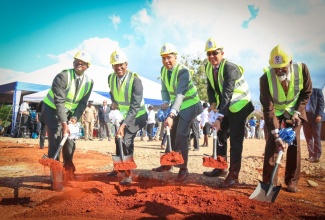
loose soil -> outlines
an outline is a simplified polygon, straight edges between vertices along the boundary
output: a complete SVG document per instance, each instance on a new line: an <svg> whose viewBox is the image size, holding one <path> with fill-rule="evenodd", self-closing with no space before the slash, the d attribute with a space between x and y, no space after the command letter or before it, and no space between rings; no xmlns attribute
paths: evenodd
<svg viewBox="0 0 325 220"><path fill-rule="evenodd" d="M102 141L95 140L91 141L78 140L74 160L76 167L76 179L67 183L62 191L52 191L50 187L50 171L48 166L41 165L39 161L48 149L39 149L38 140L0 137L0 219L117 219L282 219L325 219L325 166L324 159L319 163L311 163L302 159L302 175L298 185L299 191L295 193L286 192L283 180L283 164L279 171L279 179L283 186L274 203L268 203L248 199L255 189L261 176L263 157L264 140L250 139L244 141L244 146L242 167L239 178L241 184L237 187L224 189L217 186L225 179L221 177L205 177L201 172L213 169L202 166L204 154L212 155L212 139L209 139L209 147L201 147L199 151L189 151L189 179L183 183L174 182L178 172L178 168L173 168L170 172L156 173L150 170L160 165L161 150L159 141L145 142L140 142L140 138L136 137L134 160L137 166L132 172L133 182L127 186L118 184L124 176L110 177L106 174L113 169L112 155L115 150L114 142ZM307 157L306 143L302 140L302 158ZM311 187L307 184L306 180L311 180L317 183L317 187Z"/></svg>

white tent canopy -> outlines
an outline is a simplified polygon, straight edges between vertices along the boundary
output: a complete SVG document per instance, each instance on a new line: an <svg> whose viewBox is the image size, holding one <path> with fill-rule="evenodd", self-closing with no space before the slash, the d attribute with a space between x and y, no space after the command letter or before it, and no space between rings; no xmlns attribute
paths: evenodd
<svg viewBox="0 0 325 220"><path fill-rule="evenodd" d="M12 79L6 82L1 82L0 84L4 84L9 83L15 81L51 86L54 78L58 73L62 72L62 70L67 69L73 68L72 62L61 62L56 64L46 67L16 78L17 79ZM95 65L91 65L85 73L92 79L93 79L94 83L93 91L100 93L104 92L109 93L108 80L108 75L114 71L111 69ZM141 73L139 73L140 78L142 82L144 91L143 92L145 101L146 99L151 101L155 101L154 100L160 104L161 100L161 84L157 82L153 81L141 76ZM145 104L156 104L149 102Z"/></svg>
<svg viewBox="0 0 325 220"><path fill-rule="evenodd" d="M39 103L41 101L42 101L47 94L49 90L48 88L47 90L45 90L35 93L23 96L23 101L27 101ZM96 105L101 105L103 101L103 100L107 100L108 104L111 104L111 100L106 97L99 94L93 91L92 92L90 96L89 101L93 101L93 104Z"/></svg>

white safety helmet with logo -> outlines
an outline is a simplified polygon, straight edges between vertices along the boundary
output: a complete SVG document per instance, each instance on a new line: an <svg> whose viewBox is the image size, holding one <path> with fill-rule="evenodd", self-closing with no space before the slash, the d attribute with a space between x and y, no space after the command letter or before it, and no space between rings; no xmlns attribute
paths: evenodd
<svg viewBox="0 0 325 220"><path fill-rule="evenodd" d="M173 54L177 55L177 53L178 53L176 48L173 44L169 43L165 43L162 47L160 51L160 55L162 56L163 55Z"/></svg>
<svg viewBox="0 0 325 220"><path fill-rule="evenodd" d="M117 50L113 51L110 57L110 64L112 64L112 65L124 63L128 61L125 53L121 50Z"/></svg>
<svg viewBox="0 0 325 220"><path fill-rule="evenodd" d="M219 45L216 43L215 39L213 39L212 37L208 39L206 43L205 50L206 52L210 51L221 50L223 49L223 46Z"/></svg>
<svg viewBox="0 0 325 220"><path fill-rule="evenodd" d="M91 58L90 54L86 53L88 52L82 51L78 51L74 57L74 59L76 59L86 62L88 65L89 67L91 63Z"/></svg>

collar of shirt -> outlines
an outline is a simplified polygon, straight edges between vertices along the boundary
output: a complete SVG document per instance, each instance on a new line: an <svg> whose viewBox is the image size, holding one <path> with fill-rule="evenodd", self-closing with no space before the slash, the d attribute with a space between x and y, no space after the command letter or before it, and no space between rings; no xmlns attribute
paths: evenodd
<svg viewBox="0 0 325 220"><path fill-rule="evenodd" d="M289 82L291 78L291 70L287 75L286 81L287 80Z"/></svg>
<svg viewBox="0 0 325 220"><path fill-rule="evenodd" d="M125 78L128 73L127 71L125 75L124 73L124 76L120 77L122 78L117 77L118 80L122 80L120 81L123 82Z"/></svg>
<svg viewBox="0 0 325 220"><path fill-rule="evenodd" d="M220 62L218 65L214 66L213 65L213 70L215 68L219 68L220 66Z"/></svg>
<svg viewBox="0 0 325 220"><path fill-rule="evenodd" d="M75 79L78 79L79 77L80 81L83 79L83 74L82 76L78 76L75 72Z"/></svg>

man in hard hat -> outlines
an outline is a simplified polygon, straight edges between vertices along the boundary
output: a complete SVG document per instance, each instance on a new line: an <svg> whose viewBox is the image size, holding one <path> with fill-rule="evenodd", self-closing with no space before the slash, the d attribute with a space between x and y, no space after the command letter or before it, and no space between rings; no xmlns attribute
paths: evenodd
<svg viewBox="0 0 325 220"><path fill-rule="evenodd" d="M285 183L289 192L298 192L297 186L300 175L301 162L300 135L301 123L307 120L305 108L312 91L312 84L308 68L304 63L293 63L291 53L285 48L280 45L276 45L271 51L269 61L270 67L264 68L264 73L260 79L260 101L263 107L263 112L265 120L265 124L269 133L265 149L263 169L263 182L269 184L274 166L273 157L280 150L285 150L285 144L278 134L281 124L285 124L286 127L293 127L296 134L295 140L288 146L285 170ZM277 186L277 176L276 174L272 184Z"/></svg>
<svg viewBox="0 0 325 220"><path fill-rule="evenodd" d="M207 54L208 63L205 68L205 71L207 75L207 92L210 105L216 103L217 108L219 109L218 116L213 125L213 126L217 131L217 135L220 143L217 148L217 155L227 158L227 139L230 135L230 162L229 171L220 169L215 169L210 172L204 172L203 174L210 177L221 176L227 176L224 181L218 186L223 187L230 187L239 183L238 178L241 167L242 153L246 119L250 113L254 110L249 89L248 84L244 77L244 69L240 66L224 58L224 53L223 46L217 44L214 38L209 38L206 43L205 50Z"/></svg>
<svg viewBox="0 0 325 220"><path fill-rule="evenodd" d="M70 134L67 122L73 116L79 119L87 105L88 100L93 87L93 80L88 77L85 72L90 66L91 58L88 52L80 51L74 56L73 69L67 69L56 75L53 81L52 86L45 98L42 108L42 119L47 126L48 138L48 156L52 159L58 149L63 136ZM64 166L64 178L68 180L66 177L73 178L75 167L73 163L73 155L76 147L73 140L67 139L62 149ZM60 187L53 190L58 190L62 189L62 185ZM59 160L59 156L53 159Z"/></svg>
<svg viewBox="0 0 325 220"><path fill-rule="evenodd" d="M161 68L162 100L167 101L171 103L171 109L169 115L163 124L171 129L171 146L173 151L181 151L184 160L184 164L178 165L176 166L180 168L176 181L178 182L182 182L186 180L188 176L188 170L187 166L188 160L188 137L190 133L191 125L198 114L199 115L202 111L202 107L197 90L192 80L192 75L189 69L177 61L177 49L173 44L167 43L162 46L160 53L162 60L163 67ZM169 166L159 166L161 167L154 168L153 171L159 172L168 171L173 167Z"/></svg>
<svg viewBox="0 0 325 220"><path fill-rule="evenodd" d="M119 143L117 137L123 138L123 146L124 156L133 155L134 149L134 140L138 131L146 125L146 120L148 116L145 106L143 95L143 87L142 82L138 74L127 69L128 65L128 61L125 53L121 50L114 50L110 57L110 62L114 70L115 71L108 76L108 83L110 90L110 95L113 103L117 103L119 107L120 111L123 116L123 120L120 124L120 126L116 134L115 142L116 146L116 155L120 156ZM123 180L119 183L123 185L132 183L131 170L125 170ZM107 175L110 176L116 176L118 172L114 170Z"/></svg>

